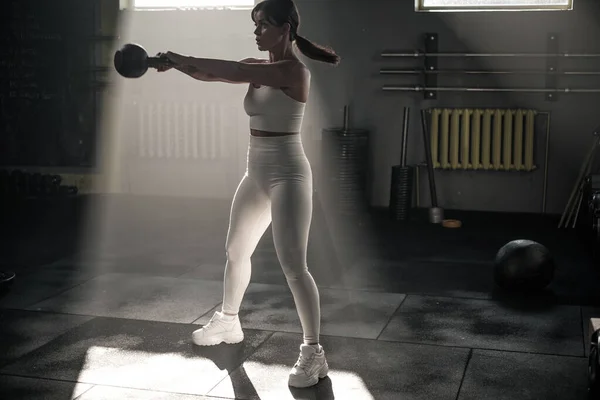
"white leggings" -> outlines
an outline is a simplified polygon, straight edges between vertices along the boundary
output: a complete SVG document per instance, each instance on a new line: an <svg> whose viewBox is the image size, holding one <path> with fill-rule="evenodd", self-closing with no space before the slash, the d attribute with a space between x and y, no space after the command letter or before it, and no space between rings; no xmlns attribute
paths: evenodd
<svg viewBox="0 0 600 400"><path fill-rule="evenodd" d="M318 343L320 331L320 302L318 289L307 267L307 247L312 215L312 192L313 186L311 166L305 154L300 134L284 136L264 137L250 136L247 159L247 170L236 191L232 204L226 246L227 259L224 276L224 290L222 312L229 314L237 314L251 277L251 257L259 241L268 227L272 223L273 240L278 258L293 296L304 335L304 342L308 344Z"/></svg>

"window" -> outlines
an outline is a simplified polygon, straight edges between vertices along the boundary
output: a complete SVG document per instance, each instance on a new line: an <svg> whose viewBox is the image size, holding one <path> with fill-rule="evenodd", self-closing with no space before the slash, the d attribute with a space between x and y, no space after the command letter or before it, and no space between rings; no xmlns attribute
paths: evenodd
<svg viewBox="0 0 600 400"><path fill-rule="evenodd" d="M255 0L129 0L133 5L135 9L186 9L190 8L195 9L213 8L242 9L249 9L253 8L255 4Z"/></svg>
<svg viewBox="0 0 600 400"><path fill-rule="evenodd" d="M461 12L470 11L531 11L554 10L572 10L573 6L573 0L416 0L416 11Z"/></svg>

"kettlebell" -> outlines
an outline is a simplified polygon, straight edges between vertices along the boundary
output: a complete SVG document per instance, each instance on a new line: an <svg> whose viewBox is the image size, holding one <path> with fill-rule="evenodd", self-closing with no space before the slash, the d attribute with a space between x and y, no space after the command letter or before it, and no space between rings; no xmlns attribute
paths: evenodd
<svg viewBox="0 0 600 400"><path fill-rule="evenodd" d="M162 57L149 57L147 51L140 45L132 43L124 45L121 49L117 50L114 56L114 65L117 72L122 76L128 78L138 78L142 76L147 72L148 68L157 68L164 65L175 65L169 59Z"/></svg>

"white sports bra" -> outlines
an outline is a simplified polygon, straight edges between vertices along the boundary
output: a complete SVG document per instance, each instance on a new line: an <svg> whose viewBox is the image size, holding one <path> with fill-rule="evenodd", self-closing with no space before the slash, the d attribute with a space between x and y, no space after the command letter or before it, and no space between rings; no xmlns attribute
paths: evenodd
<svg viewBox="0 0 600 400"><path fill-rule="evenodd" d="M272 132L300 132L301 128L306 104L291 98L280 89L268 86L254 87L253 84L249 84L249 88L244 100L244 107L245 111L250 118L250 129Z"/></svg>

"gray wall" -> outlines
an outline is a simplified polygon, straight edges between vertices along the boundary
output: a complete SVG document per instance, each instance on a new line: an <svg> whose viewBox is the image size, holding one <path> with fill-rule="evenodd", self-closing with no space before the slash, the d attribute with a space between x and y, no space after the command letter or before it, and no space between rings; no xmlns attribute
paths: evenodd
<svg viewBox="0 0 600 400"><path fill-rule="evenodd" d="M412 1L302 1L298 3L304 19L303 31L308 37L331 44L345 59L338 69L317 74L313 83L320 88L325 101L336 114L332 122L340 119L339 107L348 100L352 101L353 125L372 129L373 173L372 205L387 206L389 197L390 166L398 163L403 106L411 107L409 163L424 161L419 119L419 108L436 107L523 107L552 112L547 210L553 213L561 213L585 154L591 143L590 133L600 122L598 95L590 94L562 95L558 102L547 102L541 94L504 93L494 94L441 94L436 101L423 101L421 94L380 91L382 84L409 82L415 78L384 77L377 74L380 67L410 67L417 64L410 60L383 60L378 57L382 50L423 48L422 37L425 32L439 33L441 51L495 52L545 52L547 33L556 32L559 36L561 52L598 52L600 46L595 38L600 36L600 2L576 0L575 10L570 12L470 13L414 13ZM540 211L543 168L531 174L442 172L436 174L439 202L444 208L534 212ZM439 68L498 69L523 66L523 68L544 67L544 60L490 59L441 60ZM477 83L483 86L544 86L544 76L506 79L489 78L477 79L444 76L438 81L441 86L470 86ZM600 69L600 59L586 60L565 60L561 65L566 69ZM560 86L600 87L598 78L561 78ZM421 191L422 204L428 205L426 180L422 180ZM538 158L538 165L543 166L543 159Z"/></svg>
<svg viewBox="0 0 600 400"><path fill-rule="evenodd" d="M321 1L297 0L302 19L300 34L312 40L332 47L344 58L337 68L306 60L313 73L313 84L303 132L307 149L314 166L318 168L318 152L321 128L342 125L344 105L350 104L351 126L370 129L371 133L372 206L388 206L391 166L398 163L403 106L411 107L408 152L409 165L425 161L418 110L431 107L514 107L531 108L552 113L549 161L547 212L561 214L585 154L592 142L591 131L600 124L599 94L562 94L557 102L547 102L543 94L501 93L443 93L434 101L424 101L421 94L381 91L382 84L415 84L416 77L391 77L378 74L381 67L415 68L419 63L413 60L384 60L378 56L384 49L411 50L421 48L424 32L439 33L440 51L497 52L545 52L548 32L558 33L561 52L600 52L600 2L593 0L575 0L575 10L570 12L436 13L414 13L412 0L400 1L368 0ZM146 12L136 17L129 34L131 38L151 44L151 52L169 49L199 56L233 59L263 55L253 48L252 25L246 10L218 14L214 12L162 13ZM442 208L453 209L534 212L540 211L542 198L543 154L538 154L536 161L541 169L529 174L489 172L437 172L438 200ZM469 77L445 76L439 79L439 86L544 87L544 76L502 78L493 76L477 79ZM472 69L545 68L545 59L476 59L441 60L439 67ZM167 78L154 81L147 78L144 89L138 81L137 93L141 95L164 95L166 89L177 90ZM600 59L568 59L561 62L561 68L568 70L600 70ZM564 77L559 80L559 87L600 87L600 80L588 77ZM429 206L426 173L421 175L421 206ZM240 101L246 90L219 86L219 90L229 90L233 101ZM539 119L539 146L543 151L543 119ZM189 88L189 82L179 79L176 84Z"/></svg>

